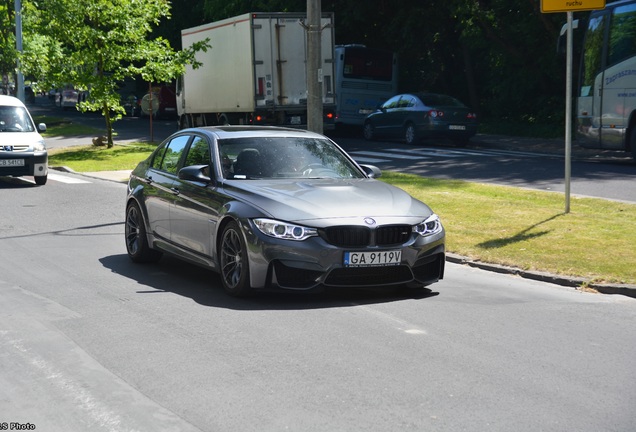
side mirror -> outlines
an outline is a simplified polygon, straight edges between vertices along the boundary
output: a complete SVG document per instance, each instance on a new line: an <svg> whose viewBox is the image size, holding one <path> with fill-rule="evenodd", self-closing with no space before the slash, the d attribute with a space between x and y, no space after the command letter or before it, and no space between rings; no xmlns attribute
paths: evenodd
<svg viewBox="0 0 636 432"><path fill-rule="evenodd" d="M361 169L362 168L369 178L377 178L381 177L382 173L380 169L378 167L371 165L360 165Z"/></svg>
<svg viewBox="0 0 636 432"><path fill-rule="evenodd" d="M181 169L178 173L178 178L181 180L210 184L212 179L207 174L209 173L209 165L195 165L193 166L188 166Z"/></svg>
<svg viewBox="0 0 636 432"><path fill-rule="evenodd" d="M39 123L38 125L38 129L40 132L44 132L48 129L47 128L45 123Z"/></svg>

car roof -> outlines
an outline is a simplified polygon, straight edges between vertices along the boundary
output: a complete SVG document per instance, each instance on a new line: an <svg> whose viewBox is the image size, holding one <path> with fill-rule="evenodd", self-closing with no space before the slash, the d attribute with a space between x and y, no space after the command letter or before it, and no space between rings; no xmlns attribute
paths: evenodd
<svg viewBox="0 0 636 432"><path fill-rule="evenodd" d="M213 135L218 139L223 139L247 137L294 137L317 138L325 138L323 135L306 130L290 128L267 126L212 126L208 127L198 127L181 130L180 133L187 132L192 132L196 131L201 133L205 133Z"/></svg>
<svg viewBox="0 0 636 432"><path fill-rule="evenodd" d="M9 106L22 107L26 106L17 98L12 96L3 95L0 95L0 106Z"/></svg>

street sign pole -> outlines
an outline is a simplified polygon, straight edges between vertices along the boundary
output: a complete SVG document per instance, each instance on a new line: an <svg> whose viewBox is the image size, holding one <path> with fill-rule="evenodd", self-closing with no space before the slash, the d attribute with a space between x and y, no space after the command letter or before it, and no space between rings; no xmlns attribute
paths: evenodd
<svg viewBox="0 0 636 432"><path fill-rule="evenodd" d="M571 173L572 120L572 66L573 24L573 12L567 11L567 23L566 74L566 94L565 145L565 213L570 213L570 195Z"/></svg>
<svg viewBox="0 0 636 432"><path fill-rule="evenodd" d="M540 8L542 13L562 12L567 12L567 22L566 75L566 99L565 103L566 107L565 124L565 213L570 213L571 160L572 132L572 84L573 80L572 76L573 38L573 11L585 11L605 8L605 0L541 0Z"/></svg>

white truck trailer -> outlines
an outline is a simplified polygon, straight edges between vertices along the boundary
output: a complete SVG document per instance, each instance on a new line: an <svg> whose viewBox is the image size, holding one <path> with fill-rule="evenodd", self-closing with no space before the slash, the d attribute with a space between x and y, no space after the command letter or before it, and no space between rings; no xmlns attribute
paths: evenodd
<svg viewBox="0 0 636 432"><path fill-rule="evenodd" d="M183 30L181 34L183 47L208 38L211 46L206 52L198 52L196 58L203 65L196 69L188 65L184 75L177 81L177 107L180 128L221 124L274 125L304 128L307 124L307 82L306 66L307 62L306 13L248 13L239 16ZM322 81L322 99L324 111L324 130L332 129L334 124L335 105L334 82L334 34L332 13L323 13L321 19L321 52L322 72L319 76Z"/></svg>

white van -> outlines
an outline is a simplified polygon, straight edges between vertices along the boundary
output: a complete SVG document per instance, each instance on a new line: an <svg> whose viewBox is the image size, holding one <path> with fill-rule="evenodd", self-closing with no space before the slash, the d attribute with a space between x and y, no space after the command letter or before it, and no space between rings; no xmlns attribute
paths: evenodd
<svg viewBox="0 0 636 432"><path fill-rule="evenodd" d="M34 176L36 185L43 185L47 183L48 169L48 155L44 141L38 130L45 131L47 126L43 123L39 124L37 129L25 105L17 98L10 96L0 95L0 176Z"/></svg>

